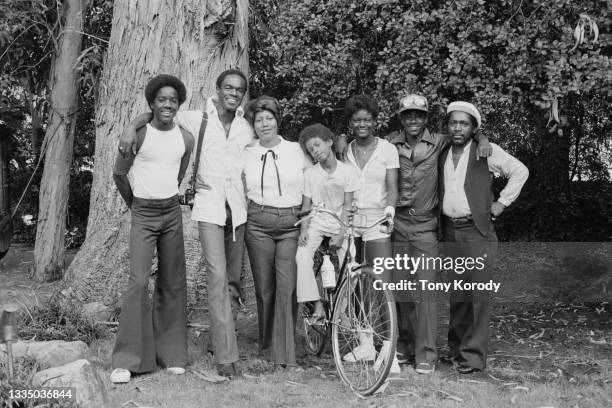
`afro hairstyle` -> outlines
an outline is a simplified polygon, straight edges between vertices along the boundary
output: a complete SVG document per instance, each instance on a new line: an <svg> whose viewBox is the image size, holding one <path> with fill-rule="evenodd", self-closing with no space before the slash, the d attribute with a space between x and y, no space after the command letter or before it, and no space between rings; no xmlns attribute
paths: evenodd
<svg viewBox="0 0 612 408"><path fill-rule="evenodd" d="M177 91L179 104L180 105L184 103L186 99L186 90L185 86L181 80L171 75L164 74L160 74L152 78L147 84L145 88L145 95L147 102L149 105L153 103L158 92L162 88L168 86L173 88Z"/></svg>

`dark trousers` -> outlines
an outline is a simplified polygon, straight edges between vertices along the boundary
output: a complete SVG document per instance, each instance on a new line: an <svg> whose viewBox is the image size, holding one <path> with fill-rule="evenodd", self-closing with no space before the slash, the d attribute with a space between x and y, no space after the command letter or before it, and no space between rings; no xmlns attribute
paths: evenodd
<svg viewBox="0 0 612 408"><path fill-rule="evenodd" d="M186 272L181 210L176 196L167 199L153 200L134 198L131 210L130 255L130 274L121 312L118 331L112 358L112 366L116 368L125 368L134 373L142 373L154 371L158 365L162 367L184 367L187 363L186 279ZM152 260L155 248L157 248L158 264L152 308L149 296L148 287L152 264Z"/></svg>
<svg viewBox="0 0 612 408"><path fill-rule="evenodd" d="M491 313L490 296L488 291L476 290L472 291L451 291L448 343L451 356L468 365L480 369L485 369L488 350L489 332L489 325ZM460 257L479 258L483 259L484 268L467 270L462 273L449 272L451 284L456 279L465 282L488 282L491 278L491 270L494 265L497 249L497 238L492 223L487 234L483 236L472 221L459 224L454 224L448 221L443 222L445 256L456 258Z"/></svg>
<svg viewBox="0 0 612 408"><path fill-rule="evenodd" d="M258 315L260 348L264 353L269 350L271 359L274 363L292 365L296 364L295 345L295 334L297 315L296 283L297 279L296 253L300 227L293 226L298 220L296 215L301 207L279 208L262 206L250 201L249 205L245 238L253 275Z"/></svg>
<svg viewBox="0 0 612 408"><path fill-rule="evenodd" d="M436 343L437 333L437 301L435 291L423 290L418 290L396 294L399 332L397 349L407 357L414 357L416 363L426 363L435 364L437 357ZM395 219L395 228L392 236L395 254L417 258L422 256L434 258L439 256L440 246L437 237L438 222L436 217L430 216L414 216L398 207ZM420 268L415 271L398 270L394 271L394 281L398 282L402 279L414 280L420 289L420 280L426 280L430 282L436 282L438 272L432 268Z"/></svg>

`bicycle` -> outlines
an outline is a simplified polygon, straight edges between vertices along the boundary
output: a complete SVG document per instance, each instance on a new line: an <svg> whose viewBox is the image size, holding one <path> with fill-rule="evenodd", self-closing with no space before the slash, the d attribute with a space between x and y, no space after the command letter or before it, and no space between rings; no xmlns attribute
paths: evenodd
<svg viewBox="0 0 612 408"><path fill-rule="evenodd" d="M391 293L385 290L376 290L373 283L381 277L373 273L372 267L365 263L356 263L355 230L353 215L349 216L348 223L344 223L334 212L324 208L314 208L299 215L312 217L320 211L329 214L345 227L348 245L334 288L324 289L320 286L326 316L321 323L311 324L313 305L308 303L302 310L302 315L308 350L313 355L320 355L325 346L327 338L331 335L333 357L340 378L356 393L363 396L371 395L383 385L388 375L394 360L397 334L397 320L395 304ZM382 217L364 228L371 228L386 221L387 217ZM302 218L297 225L306 218Z"/></svg>

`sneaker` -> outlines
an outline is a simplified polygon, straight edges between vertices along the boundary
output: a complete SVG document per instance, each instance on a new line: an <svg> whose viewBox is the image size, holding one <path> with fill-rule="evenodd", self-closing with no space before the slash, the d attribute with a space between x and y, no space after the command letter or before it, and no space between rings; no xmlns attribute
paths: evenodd
<svg viewBox="0 0 612 408"><path fill-rule="evenodd" d="M404 354L400 352L396 352L396 358L398 362L398 364L407 364L409 360L408 358L404 356Z"/></svg>
<svg viewBox="0 0 612 408"><path fill-rule="evenodd" d="M434 364L426 363L419 363L416 367L415 371L419 374L430 374L434 373L435 369L435 365Z"/></svg>
<svg viewBox="0 0 612 408"><path fill-rule="evenodd" d="M382 365L385 361L385 357L388 353L390 343L388 340L384 340L383 345L373 366L374 371L378 371ZM401 372L396 352L396 354L393 359L393 361L390 369L388 374L400 374Z"/></svg>
<svg viewBox="0 0 612 408"><path fill-rule="evenodd" d="M131 374L129 370L122 368L115 368L112 372L110 376L110 379L112 383L117 384L128 383L131 377Z"/></svg>
<svg viewBox="0 0 612 408"><path fill-rule="evenodd" d="M185 369L181 367L168 367L167 370L169 372L172 374L177 375L181 375L185 373Z"/></svg>
<svg viewBox="0 0 612 408"><path fill-rule="evenodd" d="M359 335L360 340L359 343L361 343L350 352L343 356L343 360L348 362L367 361L371 361L375 360L376 356L376 351L374 347L373 340L373 334L371 330L360 330Z"/></svg>

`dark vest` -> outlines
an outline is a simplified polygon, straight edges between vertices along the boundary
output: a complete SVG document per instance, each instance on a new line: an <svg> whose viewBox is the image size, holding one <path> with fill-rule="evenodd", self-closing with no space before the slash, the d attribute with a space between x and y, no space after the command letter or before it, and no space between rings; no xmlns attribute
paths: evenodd
<svg viewBox="0 0 612 408"><path fill-rule="evenodd" d="M483 157L476 161L477 146L473 141L470 150L464 186L467 199L475 225L481 234L485 237L491 230L490 208L494 198L492 190L492 179L489 171L487 159ZM444 179L444 166L451 149L449 145L441 154L438 164L438 171L439 181L438 186L440 207L441 209L444 197L445 182Z"/></svg>

